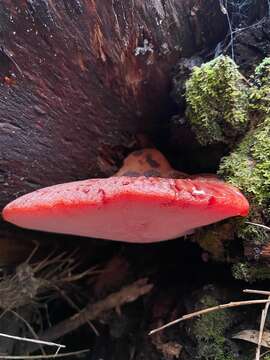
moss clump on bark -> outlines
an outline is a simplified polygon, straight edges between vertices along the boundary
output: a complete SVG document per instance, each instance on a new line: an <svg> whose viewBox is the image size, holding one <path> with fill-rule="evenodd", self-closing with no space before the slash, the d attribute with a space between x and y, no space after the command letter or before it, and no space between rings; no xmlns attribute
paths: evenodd
<svg viewBox="0 0 270 360"><path fill-rule="evenodd" d="M222 175L228 181L240 189L252 200L259 205L270 204L270 117L266 117L265 120L254 129L247 133L245 137L236 149L228 156L222 159L220 166L219 175Z"/></svg>
<svg viewBox="0 0 270 360"><path fill-rule="evenodd" d="M243 139L233 152L228 156L222 159L219 168L218 174L243 191L250 201L251 209L249 217L251 221L261 223L269 221L268 217L270 208L270 58L266 58L255 70L254 85L250 91L250 108L254 111L253 116L253 127L248 131ZM242 224L238 230L238 236L245 241L253 244L254 250L254 256L256 260L256 252L260 255L260 248L269 242L269 232L258 227L250 225Z"/></svg>
<svg viewBox="0 0 270 360"><path fill-rule="evenodd" d="M233 144L238 136L244 133L247 127L249 119L248 116L248 89L243 77L238 70L238 68L234 61L227 56L222 56L193 69L191 77L186 83L187 117L196 135L198 142L202 145L206 145L218 143Z"/></svg>
<svg viewBox="0 0 270 360"><path fill-rule="evenodd" d="M217 141L222 141L234 149L229 155L221 159L218 172L220 176L241 190L249 200L251 207L249 221L269 226L270 206L270 58L266 58L255 70L254 76L245 81L251 85L247 88L243 83L242 77L233 61L226 57L220 57L194 70L187 87L188 107L188 116L200 142L204 145ZM215 225L196 234L195 240L206 250L210 252L215 260L224 260L225 256L233 260L233 253L228 255L224 244L233 237L243 241L244 255L253 260L269 257L270 251L270 232L258 227L246 224L247 219L237 221L237 227L233 219L226 223L232 227L225 239L222 223ZM251 281L258 279L268 278L269 270L255 272L245 266L240 265L235 267L233 272L236 278ZM211 246L211 240L215 237L216 246ZM235 129L231 138L227 137L231 130ZM241 140L236 137L244 131Z"/></svg>
<svg viewBox="0 0 270 360"><path fill-rule="evenodd" d="M270 114L270 59L269 57L263 60L260 65L256 67L254 77L252 78L254 85L250 94L250 109L255 110L267 115Z"/></svg>
<svg viewBox="0 0 270 360"><path fill-rule="evenodd" d="M194 322L194 326L192 331L196 338L197 342L197 358L201 360L231 360L235 359L235 355L232 350L228 341L225 334L232 324L233 320L232 314L230 310L222 310L210 313L202 316ZM200 300L201 305L205 308L216 306L219 304L217 300L214 296L210 295L204 295Z"/></svg>
<svg viewBox="0 0 270 360"><path fill-rule="evenodd" d="M254 282L258 280L269 280L270 278L270 267L266 265L259 265L257 264L253 265L247 262L239 262L241 263L234 264L232 268L232 273L235 279L239 280L243 280L250 283Z"/></svg>

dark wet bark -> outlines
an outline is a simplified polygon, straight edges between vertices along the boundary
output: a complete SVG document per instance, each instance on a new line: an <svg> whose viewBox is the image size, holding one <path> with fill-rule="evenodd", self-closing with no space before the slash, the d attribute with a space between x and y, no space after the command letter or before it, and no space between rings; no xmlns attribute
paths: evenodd
<svg viewBox="0 0 270 360"><path fill-rule="evenodd" d="M265 17L251 26L238 33L235 38L234 44L235 60L237 64L239 64L241 70L244 74L249 75L253 72L255 68L265 57L269 56L270 52L270 21L269 17Z"/></svg>

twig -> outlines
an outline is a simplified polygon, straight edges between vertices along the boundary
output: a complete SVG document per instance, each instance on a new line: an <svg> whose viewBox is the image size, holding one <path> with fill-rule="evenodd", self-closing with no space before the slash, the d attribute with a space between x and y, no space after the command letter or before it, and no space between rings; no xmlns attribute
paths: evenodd
<svg viewBox="0 0 270 360"><path fill-rule="evenodd" d="M55 248L54 250L50 252L47 256L47 257L42 260L37 262L37 264L33 264L31 265L33 269L33 270L35 273L39 271L50 264L49 261L51 261L51 258L56 252ZM65 252L61 254L62 257L62 254L66 254Z"/></svg>
<svg viewBox="0 0 270 360"><path fill-rule="evenodd" d="M268 350L266 351L260 355L260 358L262 358L266 355L270 353L270 350Z"/></svg>
<svg viewBox="0 0 270 360"><path fill-rule="evenodd" d="M223 304L198 311L182 316L182 317L175 320L164 325L149 332L149 336L164 329L181 322L192 318L215 311L223 309L236 307L243 306L261 304L265 304L270 302L270 300L266 299L268 300L253 300L236 302L232 302L225 304Z"/></svg>
<svg viewBox="0 0 270 360"><path fill-rule="evenodd" d="M231 44L231 57L234 61L234 44L233 27L232 22L230 18L230 16L228 12L228 7L227 0L219 0L221 10L225 15L227 19L230 34Z"/></svg>
<svg viewBox="0 0 270 360"><path fill-rule="evenodd" d="M260 326L260 331L259 335L258 344L256 351L256 360L258 360L268 353L270 352L269 350L266 352L262 354L260 353L261 349L261 345L265 323L269 307L269 302L267 302L262 312ZM255 294L266 295L268 296L268 300L270 300L270 291L257 290L251 289L246 289L242 291L245 293L250 293Z"/></svg>
<svg viewBox="0 0 270 360"><path fill-rule="evenodd" d="M9 310L10 313L24 323L24 324L28 329L31 333L34 338L38 340L38 337L36 333L32 327L20 314L13 310ZM46 354L41 343L39 343L40 347L40 350L43 355L47 355Z"/></svg>
<svg viewBox="0 0 270 360"><path fill-rule="evenodd" d="M77 272L77 269L80 265L80 261L74 257L76 255L77 249L70 254L66 252L59 254L55 254L55 250L48 255L48 256L36 263L29 263L33 256L37 250L36 246L26 261L17 266L14 274L5 276L0 279L0 307L3 309L7 309L18 308L27 304L31 304L41 296L45 294L50 295L54 289L54 286L61 288L68 284L75 282L85 277L93 275L100 271L95 266L82 272ZM27 291L24 290L27 286Z"/></svg>
<svg viewBox="0 0 270 360"><path fill-rule="evenodd" d="M82 311L81 310L65 292L65 291L60 288L56 286L55 287L55 288L67 302L71 307L72 308L78 312ZM88 320L87 322L89 326L95 334L97 336L99 336L99 332L98 331L92 323L92 322Z"/></svg>
<svg viewBox="0 0 270 360"><path fill-rule="evenodd" d="M31 259L32 259L39 248L40 244L36 241L34 240L33 242L35 246L34 247L32 251L28 257L25 261L26 264L29 264Z"/></svg>
<svg viewBox="0 0 270 360"><path fill-rule="evenodd" d="M16 340L37 344L41 345L40 344L48 346L51 346L59 348L64 348L67 346L59 344L48 341L46 341L38 339L34 339L22 337L11 335L3 333L0 333L0 337L3 337Z"/></svg>
<svg viewBox="0 0 270 360"><path fill-rule="evenodd" d="M51 341L58 338L63 336L75 330L79 327L83 325L87 322L97 319L102 313L116 308L121 306L127 303L132 302L151 291L154 285L148 283L148 279L144 278L138 280L132 284L123 288L117 292L111 294L104 299L94 304L89 304L82 310L78 313L67 319L50 328L41 334L39 334L39 338L44 339ZM37 350L37 346L33 345L27 351L31 353Z"/></svg>
<svg viewBox="0 0 270 360"><path fill-rule="evenodd" d="M270 227L269 227L265 225L251 222L246 221L248 222L245 223L252 225L263 228L264 229L270 231Z"/></svg>
<svg viewBox="0 0 270 360"><path fill-rule="evenodd" d="M250 289L246 289L242 291L245 293L257 294L270 296L270 291L256 290Z"/></svg>
<svg viewBox="0 0 270 360"><path fill-rule="evenodd" d="M97 270L97 267L93 267L83 272L72 276L70 274L66 277L61 278L61 282L74 282L79 280L89 275L95 275L101 273L101 270Z"/></svg>
<svg viewBox="0 0 270 360"><path fill-rule="evenodd" d="M2 355L1 356L1 360L25 360L30 359L28 360L43 359L62 358L64 357L77 356L81 355L90 351L89 349L87 349L83 350L74 352L63 353L55 355L44 355L20 356L12 356L6 355L8 356Z"/></svg>
<svg viewBox="0 0 270 360"><path fill-rule="evenodd" d="M226 52L227 52L230 47L233 46L233 43L239 34L242 32L258 26L264 22L265 20L264 16L263 18L262 18L258 21L248 26L242 27L240 28L232 26L232 31L229 32L226 36L224 40L224 41L221 42L221 50L223 46L223 51ZM269 15L270 13L270 6L269 7ZM269 4L270 4L270 0L268 0ZM228 42L226 46L225 47L226 42Z"/></svg>
<svg viewBox="0 0 270 360"><path fill-rule="evenodd" d="M255 360L260 360L261 347L263 335L264 328L267 315L270 303L270 296L268 296L268 300L269 300L265 305L264 309L262 310L260 326L260 329L258 341L258 345L256 351L256 355Z"/></svg>

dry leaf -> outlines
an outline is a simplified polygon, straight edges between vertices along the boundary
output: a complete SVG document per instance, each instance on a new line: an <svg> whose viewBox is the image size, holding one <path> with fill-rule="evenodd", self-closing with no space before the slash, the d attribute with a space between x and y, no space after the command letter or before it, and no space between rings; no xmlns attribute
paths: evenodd
<svg viewBox="0 0 270 360"><path fill-rule="evenodd" d="M232 337L234 339L238 339L243 340L256 344L258 344L259 335L259 331L255 330L244 330L239 332ZM261 345L265 347L270 348L270 332L268 331L264 331L263 333Z"/></svg>

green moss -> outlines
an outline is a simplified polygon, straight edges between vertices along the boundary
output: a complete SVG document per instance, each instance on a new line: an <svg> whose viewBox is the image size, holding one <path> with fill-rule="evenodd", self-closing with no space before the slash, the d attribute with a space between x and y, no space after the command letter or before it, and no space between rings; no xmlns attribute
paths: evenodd
<svg viewBox="0 0 270 360"><path fill-rule="evenodd" d="M199 67L194 68L190 79L186 82L187 117L195 133L200 144L205 145L216 143L232 144L238 136L245 132L248 122L248 93L247 88L242 76L238 70L237 66L228 56L221 56Z"/></svg>
<svg viewBox="0 0 270 360"><path fill-rule="evenodd" d="M201 360L232 360L235 358L226 338L226 332L232 324L233 318L232 314L230 310L222 310L210 313L202 316L196 320L194 325L193 332L196 338L197 342L197 358ZM203 307L206 308L218 305L218 301L211 295L204 295L200 301Z"/></svg>
<svg viewBox="0 0 270 360"><path fill-rule="evenodd" d="M270 206L270 118L268 115L257 127L249 131L235 150L228 156L222 159L218 173L227 181L242 190L249 200L251 208L249 220L258 223L266 224L269 219L268 215ZM250 255L256 260L258 260L264 245L269 243L269 232L261 228L252 225L248 225L242 220L237 232L239 238L243 240L245 249L249 249ZM251 278L255 279L256 274L252 274ZM258 274L258 279L263 277ZM245 275L241 276L244 280Z"/></svg>
<svg viewBox="0 0 270 360"><path fill-rule="evenodd" d="M253 245L255 252L256 250L256 246L260 248L264 245L268 243L269 243L269 232L266 230L260 227L248 224L247 225L245 221L242 221L239 225L237 233L238 237L244 241L248 242ZM252 210L250 216L254 222L253 214ZM258 223L262 223L261 219L260 221L259 219ZM253 206L256 207L256 205Z"/></svg>
<svg viewBox="0 0 270 360"><path fill-rule="evenodd" d="M241 263L234 264L232 268L232 273L235 279L239 280L243 280L250 283L254 282L258 280L269 280L270 278L270 267L265 265L257 265L259 264L254 265L254 266L246 262L239 262Z"/></svg>
<svg viewBox="0 0 270 360"><path fill-rule="evenodd" d="M234 146L234 150L227 156L222 159L219 166L218 175L238 188L245 194L251 205L249 220L256 223L268 225L270 216L270 57L265 59L256 69L253 78L249 81L251 85L248 90L244 84L242 78L232 60L226 57L220 57L194 70L192 77L188 82L187 90L188 116L193 128L197 135L199 141L204 145L219 141ZM269 244L270 233L258 227L246 224L247 219L243 219L235 226L231 226L234 232L233 237L237 237L242 243L245 255L254 260L269 257L270 250L264 245ZM210 252L217 261L234 257L234 248L229 245L224 248L224 243L231 239L231 234L224 233L222 226L217 224L216 228L205 229L195 237L202 248ZM268 278L268 269L264 271L248 275L243 271L239 278L243 279ZM240 142L238 136L243 130L245 134ZM240 267L236 273L241 274ZM248 123L249 129L245 128ZM230 219L228 223L233 223ZM231 133L232 137L227 136Z"/></svg>
<svg viewBox="0 0 270 360"><path fill-rule="evenodd" d="M219 170L219 175L223 176L228 181L243 191L251 199L259 205L266 205L270 203L270 117L268 117L255 129L250 131L245 137L238 147L229 156L222 159Z"/></svg>
<svg viewBox="0 0 270 360"><path fill-rule="evenodd" d="M253 78L254 84L251 90L250 97L250 109L258 111L264 114L270 114L270 80L269 82L270 76L270 58L265 58L259 66L255 70L255 74Z"/></svg>
<svg viewBox="0 0 270 360"><path fill-rule="evenodd" d="M254 85L250 93L250 107L254 110L260 111L264 116L259 124L256 128L249 131L235 151L221 161L219 174L223 176L233 184L242 190L259 205L265 205L270 203L270 116L266 115L270 113L270 58L266 58L255 70Z"/></svg>

